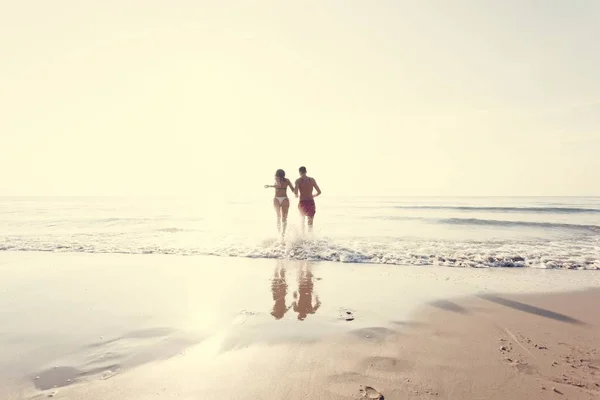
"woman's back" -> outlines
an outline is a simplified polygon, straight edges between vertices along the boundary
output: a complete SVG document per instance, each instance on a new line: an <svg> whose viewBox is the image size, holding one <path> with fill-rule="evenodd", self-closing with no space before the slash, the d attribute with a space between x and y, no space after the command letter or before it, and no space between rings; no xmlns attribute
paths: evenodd
<svg viewBox="0 0 600 400"><path fill-rule="evenodd" d="M280 197L287 196L287 189L290 184L289 180L285 178L277 178L275 184L276 197Z"/></svg>

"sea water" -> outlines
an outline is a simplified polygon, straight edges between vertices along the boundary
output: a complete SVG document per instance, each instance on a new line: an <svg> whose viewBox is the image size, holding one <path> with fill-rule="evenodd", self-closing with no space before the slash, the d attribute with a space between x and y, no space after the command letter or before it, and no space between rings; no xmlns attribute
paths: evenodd
<svg viewBox="0 0 600 400"><path fill-rule="evenodd" d="M323 196L318 198L314 233L309 235L302 232L296 199L291 198L287 234L283 241L278 233L271 194L241 200L171 197L152 198L124 197L0 197L0 251L33 251L149 254L211 255L230 257L271 258L354 263L375 263L421 265L440 265L456 267L522 267L578 269L600 269L600 197L346 197Z"/></svg>

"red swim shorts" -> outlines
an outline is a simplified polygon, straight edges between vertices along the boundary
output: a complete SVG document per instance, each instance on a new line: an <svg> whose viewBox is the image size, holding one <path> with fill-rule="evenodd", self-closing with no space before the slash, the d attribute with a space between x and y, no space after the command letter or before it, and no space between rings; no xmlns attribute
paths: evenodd
<svg viewBox="0 0 600 400"><path fill-rule="evenodd" d="M299 201L298 207L302 216L313 217L315 217L314 216L316 212L316 207L315 203L313 199L309 200L303 200Z"/></svg>

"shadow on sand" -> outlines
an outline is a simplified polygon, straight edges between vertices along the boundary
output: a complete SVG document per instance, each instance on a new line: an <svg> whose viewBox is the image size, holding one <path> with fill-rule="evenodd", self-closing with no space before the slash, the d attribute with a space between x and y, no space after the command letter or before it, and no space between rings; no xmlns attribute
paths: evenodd
<svg viewBox="0 0 600 400"><path fill-rule="evenodd" d="M498 304L521 311L567 323L579 325L584 325L583 322L566 315L555 312L516 301L507 299L496 295L487 294L485 295L479 295L478 297L492 302Z"/></svg>
<svg viewBox="0 0 600 400"><path fill-rule="evenodd" d="M463 307L453 302L446 300L438 300L428 303L428 304L432 306L443 310L450 311L466 315L470 313Z"/></svg>

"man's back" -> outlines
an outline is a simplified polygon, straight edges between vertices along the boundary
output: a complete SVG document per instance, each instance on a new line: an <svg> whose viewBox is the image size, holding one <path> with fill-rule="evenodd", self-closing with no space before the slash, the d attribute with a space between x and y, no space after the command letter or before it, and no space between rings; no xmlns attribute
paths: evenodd
<svg viewBox="0 0 600 400"><path fill-rule="evenodd" d="M300 201L313 199L313 192L315 185L315 180L310 177L307 176L296 179L296 186L300 194Z"/></svg>
<svg viewBox="0 0 600 400"><path fill-rule="evenodd" d="M294 191L296 195L300 194L300 199L298 206L300 212L302 216L302 228L304 232L304 226L305 216L308 221L309 231L312 231L314 217L316 212L316 206L313 198L320 195L321 191L315 179L307 176L306 173L306 168L303 166L299 168L300 177L295 182L295 189ZM313 190L316 189L317 194L313 196Z"/></svg>

